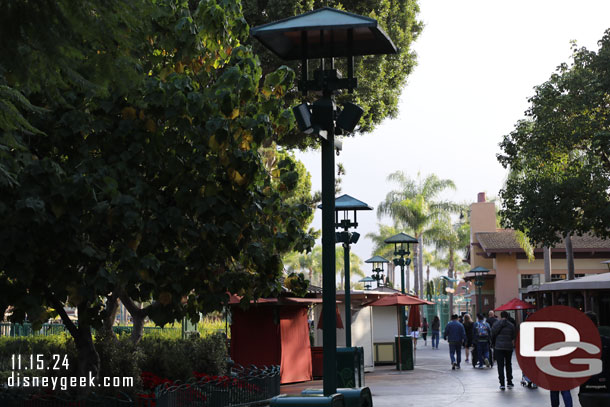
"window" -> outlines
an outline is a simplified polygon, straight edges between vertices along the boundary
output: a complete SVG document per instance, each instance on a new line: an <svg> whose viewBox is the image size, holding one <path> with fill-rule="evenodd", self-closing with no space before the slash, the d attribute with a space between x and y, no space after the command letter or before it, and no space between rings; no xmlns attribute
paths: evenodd
<svg viewBox="0 0 610 407"><path fill-rule="evenodd" d="M533 279L534 275L532 274L521 274L521 288L525 288L533 284Z"/></svg>
<svg viewBox="0 0 610 407"><path fill-rule="evenodd" d="M566 274L552 274L551 279L552 282L555 281L565 280L567 278Z"/></svg>
<svg viewBox="0 0 610 407"><path fill-rule="evenodd" d="M575 278L580 278L585 276L585 274L575 274Z"/></svg>
<svg viewBox="0 0 610 407"><path fill-rule="evenodd" d="M532 285L538 285L542 282L540 280L541 276L538 274L521 274L521 288L526 288Z"/></svg>

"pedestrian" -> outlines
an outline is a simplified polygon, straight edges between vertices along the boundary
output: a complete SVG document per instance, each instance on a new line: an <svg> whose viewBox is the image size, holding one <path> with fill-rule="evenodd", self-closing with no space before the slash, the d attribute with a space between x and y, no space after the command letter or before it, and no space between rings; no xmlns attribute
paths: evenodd
<svg viewBox="0 0 610 407"><path fill-rule="evenodd" d="M461 357L461 346L466 342L466 335L464 327L458 320L458 314L453 314L450 321L445 328L444 333L444 339L449 342L449 349L452 366L452 370L460 369Z"/></svg>
<svg viewBox="0 0 610 407"><path fill-rule="evenodd" d="M426 318L424 316L422 326L422 330L421 335L424 341L425 346L427 346L427 335L429 326Z"/></svg>
<svg viewBox="0 0 610 407"><path fill-rule="evenodd" d="M493 310L490 310L488 313L488 317L486 321L489 324L490 328L493 328L493 326L498 320L495 316L495 314Z"/></svg>
<svg viewBox="0 0 610 407"><path fill-rule="evenodd" d="M411 331L411 335L413 339L413 349L416 350L417 341L419 337L419 328L417 327L413 327Z"/></svg>
<svg viewBox="0 0 610 407"><path fill-rule="evenodd" d="M469 362L469 358L470 348L472 346L473 336L473 324L474 326L471 316L467 312L464 316L464 326L466 334L465 357L466 355L465 362Z"/></svg>
<svg viewBox="0 0 610 407"><path fill-rule="evenodd" d="M551 405L551 407L559 407L560 404L559 399L559 394L560 392L563 399L565 407L573 407L573 403L571 394L570 390L564 390L560 391L550 391Z"/></svg>
<svg viewBox="0 0 610 407"><path fill-rule="evenodd" d="M491 333L491 329L489 324L485 321L483 314L478 314L477 317L478 321L474 323L473 330L473 341L476 345L477 350L478 368L483 368L483 363L486 367L490 367L489 357L489 345Z"/></svg>
<svg viewBox="0 0 610 407"><path fill-rule="evenodd" d="M431 325L432 336L431 339L433 349L438 349L438 347L440 339L440 320L438 316L435 316Z"/></svg>
<svg viewBox="0 0 610 407"><path fill-rule="evenodd" d="M497 362L498 377L500 384L500 390L506 390L505 383L510 388L514 388L512 372L512 357L516 336L516 327L507 319L509 315L507 311L502 311L500 320L497 321L492 328L492 343L494 347L494 355Z"/></svg>

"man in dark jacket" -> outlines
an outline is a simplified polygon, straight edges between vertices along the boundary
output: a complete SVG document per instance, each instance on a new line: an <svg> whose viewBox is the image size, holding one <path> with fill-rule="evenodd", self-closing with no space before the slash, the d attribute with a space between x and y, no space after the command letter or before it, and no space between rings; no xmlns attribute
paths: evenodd
<svg viewBox="0 0 610 407"><path fill-rule="evenodd" d="M450 356L452 365L452 370L460 369L461 357L461 346L466 342L466 335L464 327L458 320L458 315L454 314L444 330L444 339L448 341L449 343Z"/></svg>
<svg viewBox="0 0 610 407"><path fill-rule="evenodd" d="M516 331L515 327L508 319L509 313L502 310L500 319L492 326L492 343L494 344L495 356L497 363L498 374L501 390L505 390L505 378L504 369L506 369L506 378L508 387L510 388L514 387L512 380L512 355L514 347L514 343L516 336Z"/></svg>

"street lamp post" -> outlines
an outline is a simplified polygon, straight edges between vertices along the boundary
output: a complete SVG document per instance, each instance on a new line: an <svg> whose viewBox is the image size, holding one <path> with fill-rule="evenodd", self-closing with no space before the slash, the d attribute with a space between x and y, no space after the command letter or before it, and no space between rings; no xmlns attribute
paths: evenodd
<svg viewBox="0 0 610 407"><path fill-rule="evenodd" d="M394 266L400 266L401 274L401 292L405 295L405 275L404 268L410 266L411 260L408 256L410 255L409 244L418 244L418 240L413 237L401 232L385 240L384 243L389 244L394 244L394 255L400 257L393 260ZM404 306L402 306L400 310L402 317L400 321L400 335L406 335L406 324L404 318ZM404 245L406 245L406 251L404 246Z"/></svg>
<svg viewBox="0 0 610 407"><path fill-rule="evenodd" d="M480 266L478 266L469 271L475 273L475 285L477 288L477 313L480 314L482 313L482 287L484 284L484 277L490 270Z"/></svg>
<svg viewBox="0 0 610 407"><path fill-rule="evenodd" d="M381 287L380 286L380 281L383 281L384 277L384 272L383 265L390 262L388 260L380 256L375 256L365 261L365 263L372 264L372 277L377 283L377 288Z"/></svg>
<svg viewBox="0 0 610 407"><path fill-rule="evenodd" d="M310 91L321 91L323 96L311 105L304 103L292 109L299 129L305 133L318 135L321 139L322 183L322 252L324 329L323 344L323 392L326 397L335 394L337 389L336 360L336 321L334 313L336 298L335 275L335 241L333 215L334 211L335 165L335 135L353 131L363 113L362 109L352 103L345 104L338 116L333 94L340 89L347 89L351 93L358 83L354 75L354 56L395 54L398 50L374 19L330 8L325 7L293 17L251 28L251 35L283 60L301 60L301 77L298 88L306 95ZM342 78L334 66L335 57L345 57L347 61L347 78ZM308 78L308 63L309 59L320 59L320 69L314 72L314 80ZM324 59L330 59L330 69L325 69Z"/></svg>
<svg viewBox="0 0 610 407"><path fill-rule="evenodd" d="M361 281L364 285L364 289L366 290L370 290L372 288L371 283L375 281L372 277L367 276L359 280L360 283Z"/></svg>
<svg viewBox="0 0 610 407"><path fill-rule="evenodd" d="M355 244L359 240L360 234L356 232L348 232L351 227L355 228L358 226L357 219L357 211L364 210L370 210L374 209L365 203L354 198L346 194L335 199L335 228L338 229L342 228L344 230L335 233L337 243L342 243L344 250L344 269L345 313L346 323L345 325L346 347L352 347L351 334L351 293L350 270L350 244ZM350 212L353 212L353 220L349 217ZM323 210L323 205L317 206ZM344 214L340 220L340 213Z"/></svg>

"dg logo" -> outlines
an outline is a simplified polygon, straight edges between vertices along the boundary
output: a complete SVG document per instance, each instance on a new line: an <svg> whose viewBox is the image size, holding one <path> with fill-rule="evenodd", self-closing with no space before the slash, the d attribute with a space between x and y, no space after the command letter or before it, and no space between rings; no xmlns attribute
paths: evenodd
<svg viewBox="0 0 610 407"><path fill-rule="evenodd" d="M585 314L574 308L563 306L550 306L537 311L521 324L516 345L518 362L524 374L540 387L550 390L568 390L579 386L585 382L592 376L602 371L601 351L601 339L597 328L594 324Z"/></svg>

